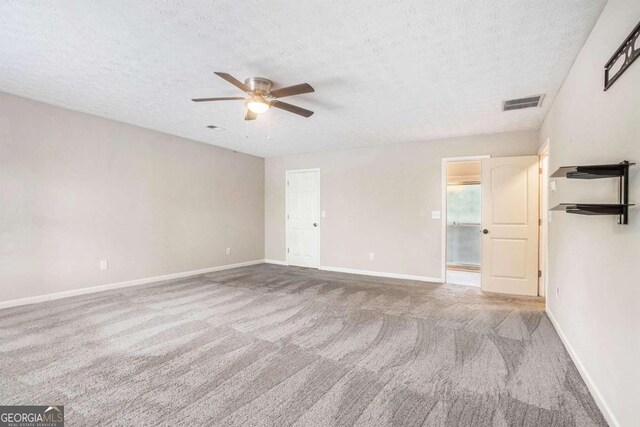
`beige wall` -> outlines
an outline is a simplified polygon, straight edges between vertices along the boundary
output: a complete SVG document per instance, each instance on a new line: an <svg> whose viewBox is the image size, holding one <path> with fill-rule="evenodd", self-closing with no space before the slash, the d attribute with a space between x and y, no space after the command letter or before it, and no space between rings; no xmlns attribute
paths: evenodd
<svg viewBox="0 0 640 427"><path fill-rule="evenodd" d="M208 145L0 93L0 301L8 300L259 259L263 258L264 234L264 160ZM109 259L109 270L98 270L101 259ZM233 248L230 256L225 255L225 247Z"/></svg>
<svg viewBox="0 0 640 427"><path fill-rule="evenodd" d="M588 217L554 212L549 227L549 283L547 305L582 367L604 402L621 426L638 425L640 387L640 206L631 209L629 225L617 225L615 217ZM540 131L540 143L550 140L551 173L561 165L615 163L625 159L640 163L640 60L636 61L607 92L603 92L603 66L640 19L640 0L610 0L578 57ZM550 193L550 207L562 202L592 201L597 202L616 202L617 183L614 179L591 181L557 179L558 191ZM632 203L640 204L640 165L632 167L630 199Z"/></svg>
<svg viewBox="0 0 640 427"><path fill-rule="evenodd" d="M285 262L285 170L315 168L321 168L321 204L327 215L321 221L321 266L441 278L441 221L431 219L431 211L441 210L441 158L446 157L488 154L495 156L510 156L536 153L538 132L531 131L440 140L272 158L265 160L265 258ZM375 261L369 261L368 253L375 252Z"/></svg>

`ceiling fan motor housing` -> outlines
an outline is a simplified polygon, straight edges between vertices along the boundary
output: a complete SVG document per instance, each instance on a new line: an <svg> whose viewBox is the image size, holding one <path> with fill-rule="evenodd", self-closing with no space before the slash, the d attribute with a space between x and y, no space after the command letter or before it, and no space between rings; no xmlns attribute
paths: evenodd
<svg viewBox="0 0 640 427"><path fill-rule="evenodd" d="M252 77L245 80L245 84L250 87L251 91L263 94L267 94L270 92L272 85L272 81L265 78L257 77Z"/></svg>

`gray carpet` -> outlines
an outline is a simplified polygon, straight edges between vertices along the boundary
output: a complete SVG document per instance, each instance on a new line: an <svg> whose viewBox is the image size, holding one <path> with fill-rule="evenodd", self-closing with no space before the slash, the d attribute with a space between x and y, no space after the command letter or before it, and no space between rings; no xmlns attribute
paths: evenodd
<svg viewBox="0 0 640 427"><path fill-rule="evenodd" d="M607 425L537 299L482 295L476 288L394 280L269 265L260 265L145 286L128 288L0 311L0 404L65 404L67 425L213 425L246 426L417 425L494 426Z"/></svg>

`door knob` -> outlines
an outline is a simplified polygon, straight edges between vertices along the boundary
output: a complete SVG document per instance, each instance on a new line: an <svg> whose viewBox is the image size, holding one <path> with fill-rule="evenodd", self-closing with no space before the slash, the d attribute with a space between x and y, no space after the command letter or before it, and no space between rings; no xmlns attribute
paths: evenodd
<svg viewBox="0 0 640 427"><path fill-rule="evenodd" d="M313 223L313 226L316 227L317 227L317 223Z"/></svg>
<svg viewBox="0 0 640 427"><path fill-rule="evenodd" d="M484 234L488 234L489 232L489 230L487 229L483 229L482 232Z"/></svg>

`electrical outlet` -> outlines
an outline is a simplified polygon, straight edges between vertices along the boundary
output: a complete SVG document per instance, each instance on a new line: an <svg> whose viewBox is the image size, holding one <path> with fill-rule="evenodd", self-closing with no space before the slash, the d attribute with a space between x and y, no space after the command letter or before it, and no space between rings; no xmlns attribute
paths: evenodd
<svg viewBox="0 0 640 427"><path fill-rule="evenodd" d="M369 260L372 261L374 260L374 254L375 253L371 252L369 254Z"/></svg>
<svg viewBox="0 0 640 427"><path fill-rule="evenodd" d="M321 211L321 217L324 218L326 217L326 211L322 210L324 211Z"/></svg>
<svg viewBox="0 0 640 427"><path fill-rule="evenodd" d="M230 255L231 253L231 248L226 248L226 255Z"/></svg>
<svg viewBox="0 0 640 427"><path fill-rule="evenodd" d="M108 260L101 260L99 264L100 270L107 270L108 268Z"/></svg>
<svg viewBox="0 0 640 427"><path fill-rule="evenodd" d="M441 212L439 211L432 211L432 219L441 219Z"/></svg>

